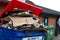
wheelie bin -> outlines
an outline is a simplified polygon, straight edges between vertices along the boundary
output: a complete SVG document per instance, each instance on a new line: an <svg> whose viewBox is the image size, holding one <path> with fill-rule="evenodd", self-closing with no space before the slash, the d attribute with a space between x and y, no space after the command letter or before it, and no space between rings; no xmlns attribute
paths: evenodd
<svg viewBox="0 0 60 40"><path fill-rule="evenodd" d="M54 26L50 25L48 25L47 28L47 34L45 38L45 40L52 40L54 38L55 28Z"/></svg>

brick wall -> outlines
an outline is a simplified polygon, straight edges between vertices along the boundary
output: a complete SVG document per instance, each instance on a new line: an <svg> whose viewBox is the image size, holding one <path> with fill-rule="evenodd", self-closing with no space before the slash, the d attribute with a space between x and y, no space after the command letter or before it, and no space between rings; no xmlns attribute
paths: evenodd
<svg viewBox="0 0 60 40"><path fill-rule="evenodd" d="M56 26L56 17L48 17L48 25L51 25ZM40 16L39 18L40 20L39 19L40 23L42 23L43 17Z"/></svg>
<svg viewBox="0 0 60 40"><path fill-rule="evenodd" d="M7 5L7 3L0 3L0 13Z"/></svg>
<svg viewBox="0 0 60 40"><path fill-rule="evenodd" d="M43 17L40 16L39 18L39 22L41 25Z"/></svg>
<svg viewBox="0 0 60 40"><path fill-rule="evenodd" d="M0 7L0 13L2 11L4 7Z"/></svg>
<svg viewBox="0 0 60 40"><path fill-rule="evenodd" d="M56 18L54 17L49 17L48 20L48 25L52 25L56 26Z"/></svg>

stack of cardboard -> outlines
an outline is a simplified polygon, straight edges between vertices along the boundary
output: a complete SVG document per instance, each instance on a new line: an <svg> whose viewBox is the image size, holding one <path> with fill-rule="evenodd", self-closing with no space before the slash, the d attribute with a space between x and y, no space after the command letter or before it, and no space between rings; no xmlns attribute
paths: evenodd
<svg viewBox="0 0 60 40"><path fill-rule="evenodd" d="M14 27L19 26L25 24L31 24L35 23L33 19L31 18L33 17L17 17L13 18L15 17L9 17L11 18L13 22L13 26L16 26Z"/></svg>

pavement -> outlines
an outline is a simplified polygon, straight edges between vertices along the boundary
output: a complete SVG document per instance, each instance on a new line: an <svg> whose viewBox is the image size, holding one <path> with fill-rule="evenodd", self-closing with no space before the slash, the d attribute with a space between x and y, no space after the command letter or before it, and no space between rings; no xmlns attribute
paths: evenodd
<svg viewBox="0 0 60 40"><path fill-rule="evenodd" d="M53 38L53 40L60 40L60 35L58 35L58 36Z"/></svg>

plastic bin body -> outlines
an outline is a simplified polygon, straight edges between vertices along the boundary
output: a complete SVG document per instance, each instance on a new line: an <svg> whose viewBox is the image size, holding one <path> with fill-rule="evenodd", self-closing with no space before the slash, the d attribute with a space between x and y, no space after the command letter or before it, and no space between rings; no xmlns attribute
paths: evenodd
<svg viewBox="0 0 60 40"><path fill-rule="evenodd" d="M45 39L46 40L52 40L54 37L55 30L54 26L50 26L52 25L48 26L47 35Z"/></svg>
<svg viewBox="0 0 60 40"><path fill-rule="evenodd" d="M45 31L40 31L42 30L38 31L40 30L33 30L35 31L31 30L24 31L20 30L21 31L18 30L8 29L0 27L0 40L23 40L23 38L34 37L39 37L39 36L43 38L40 40L44 40L45 34L46 34Z"/></svg>

